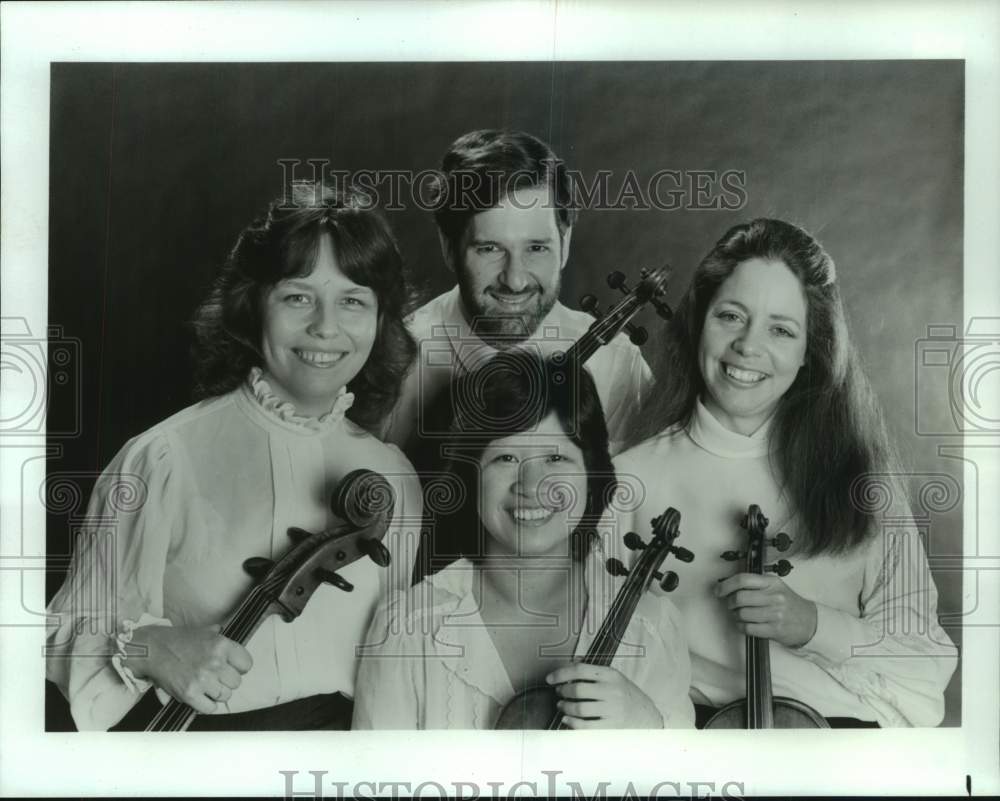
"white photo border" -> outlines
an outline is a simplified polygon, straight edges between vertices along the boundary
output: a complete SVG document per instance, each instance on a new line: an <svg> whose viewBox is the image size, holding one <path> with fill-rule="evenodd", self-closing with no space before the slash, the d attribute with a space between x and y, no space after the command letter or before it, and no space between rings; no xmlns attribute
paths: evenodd
<svg viewBox="0 0 1000 801"><path fill-rule="evenodd" d="M376 3L245 2L175 3L5 3L2 8L2 316L25 317L34 332L47 330L49 76L51 62L273 61L682 60L964 59L966 67L965 230L965 317L1000 317L1000 193L1000 53L1000 7L991 2L840 2L597 3L537 2ZM403 783L429 797L439 797L438 787L497 798L530 793L532 788L569 794L571 779L590 797L605 781L607 794L627 792L667 795L833 794L965 794L968 774L974 795L1000 793L999 738L1000 637L994 627L964 629L961 727L951 729L830 732L755 732L750 747L744 732L573 733L570 737L531 732L325 733L200 733L158 735L155 754L147 736L43 732L42 627L9 625L11 609L44 607L44 572L34 560L2 550L0 565L0 795L255 795L312 794L317 777L324 795L391 792L393 782ZM987 558L977 573L979 604L1000 608L997 499L984 492L965 507L965 553ZM3 515L0 542L7 543L20 516L36 521L26 553L44 554L44 509L22 509L17 485L24 451L5 442L0 449ZM995 456L978 477L969 466L965 486L1000 486ZM8 395L0 401L8 412L22 400Z"/></svg>

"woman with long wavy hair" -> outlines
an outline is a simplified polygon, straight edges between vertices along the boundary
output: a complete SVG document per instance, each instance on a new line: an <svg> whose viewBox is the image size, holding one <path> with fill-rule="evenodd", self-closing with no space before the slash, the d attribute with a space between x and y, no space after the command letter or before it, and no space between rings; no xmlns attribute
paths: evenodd
<svg viewBox="0 0 1000 801"><path fill-rule="evenodd" d="M744 637L769 639L774 693L807 703L838 726L934 726L943 720L943 692L956 665L956 650L936 620L937 595L920 538L913 524L879 407L850 342L833 260L810 233L781 220L759 219L729 229L699 265L658 352L658 386L638 415L630 449L615 460L617 474L642 500L625 526L639 525L668 504L682 511L687 544L697 555L672 599L683 613L692 658L692 693L701 726L718 708L745 695ZM746 536L739 525L750 504L757 504L770 520L769 536L783 530L792 538L792 572L785 577L748 574L719 558L724 551L745 549ZM898 504L890 517L879 517L864 498L877 482L886 485Z"/></svg>

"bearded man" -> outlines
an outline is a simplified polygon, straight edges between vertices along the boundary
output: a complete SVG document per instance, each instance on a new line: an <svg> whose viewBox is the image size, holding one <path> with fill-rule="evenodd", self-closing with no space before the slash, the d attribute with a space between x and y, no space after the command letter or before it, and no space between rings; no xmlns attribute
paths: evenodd
<svg viewBox="0 0 1000 801"><path fill-rule="evenodd" d="M575 194L567 169L546 143L527 133L498 130L478 130L459 136L444 156L432 199L443 259L457 279L457 286L418 309L408 323L420 351L388 427L387 440L402 447L419 471L437 463L455 405L474 412L475 398L449 398L451 379L484 365L499 351L515 347L534 348L544 356L563 351L583 335L594 319L586 313L565 308L558 299L577 212ZM613 448L626 438L629 420L652 376L640 350L621 334L589 359L585 366L594 379L607 421Z"/></svg>

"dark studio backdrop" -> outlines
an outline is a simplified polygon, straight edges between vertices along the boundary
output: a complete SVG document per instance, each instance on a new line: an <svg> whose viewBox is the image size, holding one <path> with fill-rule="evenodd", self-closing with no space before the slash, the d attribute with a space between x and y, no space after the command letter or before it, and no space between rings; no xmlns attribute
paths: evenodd
<svg viewBox="0 0 1000 801"><path fill-rule="evenodd" d="M587 181L608 170L608 200L615 203L630 171L638 179L624 209L584 209L575 228L561 299L576 308L580 294L593 292L605 306L616 299L604 283L607 272L670 263L674 269L667 300L675 303L701 257L729 226L756 216L774 216L798 223L816 235L836 261L852 332L909 472L915 513L925 530L947 632L961 644L962 577L944 564L962 555L961 462L938 455L938 445L951 426L946 377L915 362L929 325L962 325L962 291L964 63L959 61L685 62L274 64L52 64L51 92L49 275L49 322L69 346L50 348L50 376L70 376L52 387L49 416L48 488L64 478L77 485L74 502L48 505L49 595L60 585L73 536L96 476L126 440L192 402L188 319L239 231L284 189L286 173L278 159L300 159L297 178L312 175L306 159L326 159L333 170L433 170L452 139L473 128L504 127L526 130L546 140ZM409 270L427 298L449 287L431 215L405 197L405 209L388 213ZM735 172L728 193L709 177L662 181L658 200L680 208L649 208L648 183L660 170ZM960 670L948 688L946 725L960 723ZM647 360L655 346L658 317L647 311L638 320L650 329ZM73 358L69 367L51 361L64 351ZM726 202L741 209L695 208Z"/></svg>

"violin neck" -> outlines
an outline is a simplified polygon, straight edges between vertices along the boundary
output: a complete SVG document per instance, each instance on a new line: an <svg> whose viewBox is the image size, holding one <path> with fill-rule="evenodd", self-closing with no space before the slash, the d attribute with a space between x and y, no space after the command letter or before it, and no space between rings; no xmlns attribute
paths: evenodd
<svg viewBox="0 0 1000 801"><path fill-rule="evenodd" d="M770 640L749 636L746 639L747 657L746 661L747 703L747 729L771 729L774 725L773 697L770 667Z"/></svg>
<svg viewBox="0 0 1000 801"><path fill-rule="evenodd" d="M632 573L619 590L610 609L587 652L581 661L585 664L600 666L609 666L617 652L621 639L636 608L643 591L643 584L636 573Z"/></svg>
<svg viewBox="0 0 1000 801"><path fill-rule="evenodd" d="M620 589L610 610L593 641L581 661L584 664L599 666L609 666L617 652L621 639L642 594L642 582L638 580L633 581L634 573ZM562 713L556 713L548 728L552 730L569 728L564 725Z"/></svg>
<svg viewBox="0 0 1000 801"><path fill-rule="evenodd" d="M248 593L231 619L221 631L222 635L243 645L247 643L263 621L272 612L272 599L263 585L256 585ZM146 731L184 731L190 726L197 713L191 706L172 698L167 704L163 706L146 727Z"/></svg>
<svg viewBox="0 0 1000 801"><path fill-rule="evenodd" d="M594 322L588 329L566 352L567 364L583 364L602 346L608 344L635 314L640 309L641 301L632 295L624 299L604 316Z"/></svg>

